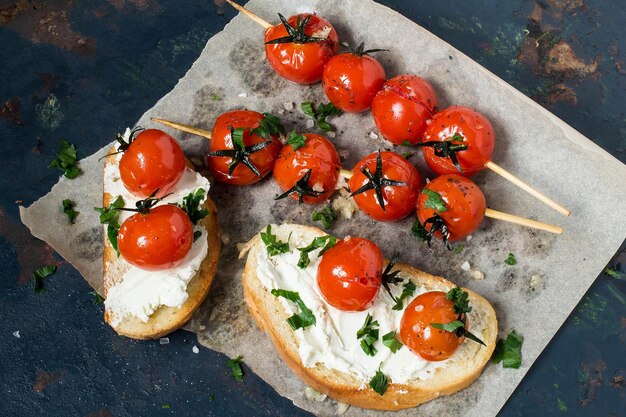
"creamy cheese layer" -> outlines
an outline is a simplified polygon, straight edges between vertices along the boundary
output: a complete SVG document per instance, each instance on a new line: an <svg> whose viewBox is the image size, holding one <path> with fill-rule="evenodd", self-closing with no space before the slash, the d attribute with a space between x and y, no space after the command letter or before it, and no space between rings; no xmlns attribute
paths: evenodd
<svg viewBox="0 0 626 417"><path fill-rule="evenodd" d="M121 257L108 263L107 268L111 273L123 277L108 290L104 306L108 312L113 326L117 326L126 316L135 316L145 323L160 306L179 307L188 299L187 286L189 282L198 271L208 251L208 245L205 228L196 226L194 231L201 231L202 235L193 244L191 249L184 259L174 268L156 271L147 271L131 265ZM200 188L204 189L207 197L210 186L209 180L189 168L185 168L183 175L175 187L171 190L171 194L157 204L182 203L184 197ZM122 155L118 154L115 158L115 162L106 166L104 173L104 191L112 196L112 201L121 195L126 207L135 207L135 203L142 199L132 195L125 187L121 179L118 166ZM120 211L119 224L135 213ZM131 132L127 129L125 134L126 140ZM204 203L206 196L200 203Z"/></svg>
<svg viewBox="0 0 626 417"><path fill-rule="evenodd" d="M300 252L296 248L310 244L311 238L295 232L290 237L290 252L269 257L266 250L259 251L257 256L258 268L257 274L263 286L269 290L278 288L298 292L301 298L308 308L312 310L316 318L316 324L305 329L296 329L295 334L299 342L299 352L300 358L305 367L313 367L318 364L353 375L365 386L379 369L395 383L406 383L415 379L427 379L433 376L436 370L445 366L450 360L434 362L423 359L404 346L394 353L382 344L382 336L391 331L399 331L403 311L392 310L394 302L382 287L372 306L363 312L348 312L336 309L325 301L317 285L317 270L321 259L317 250L310 254L311 263L305 270L297 267ZM367 356L355 335L364 323L368 312L379 324L379 340L373 344L377 351L376 356ZM472 331L480 335L484 331L486 324L479 316L470 313L470 320ZM299 311L294 303L280 297L280 301L289 315ZM413 298L405 301L405 307L415 297L427 291L424 287L418 286ZM281 239L286 242L289 236L278 229L272 231ZM393 289L394 295L399 296L402 290L402 284L397 284ZM466 340L455 354L460 354L468 342ZM447 287L442 286L433 290L448 291Z"/></svg>

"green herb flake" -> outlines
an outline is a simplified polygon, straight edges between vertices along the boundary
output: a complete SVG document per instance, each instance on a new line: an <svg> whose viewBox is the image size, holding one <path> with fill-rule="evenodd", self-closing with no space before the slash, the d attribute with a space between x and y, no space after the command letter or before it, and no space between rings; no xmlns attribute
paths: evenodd
<svg viewBox="0 0 626 417"><path fill-rule="evenodd" d="M300 297L298 292L290 291L282 289L272 289L271 294L277 297L282 297L295 303L301 311L293 315L286 320L289 325L294 331L301 328L303 329L309 326L316 324L316 319L313 313L305 304Z"/></svg>
<svg viewBox="0 0 626 417"><path fill-rule="evenodd" d="M124 207L124 199L119 195L108 207L94 207L94 210L100 213L100 224L107 224L107 236L112 246L115 250L119 258L120 254L117 243L117 238L120 227L119 220L119 209Z"/></svg>
<svg viewBox="0 0 626 417"><path fill-rule="evenodd" d="M604 273L613 278L623 280L624 278L624 273L621 272L616 268L607 267L604 271Z"/></svg>
<svg viewBox="0 0 626 417"><path fill-rule="evenodd" d="M195 232L194 230L193 238L193 242L194 242L202 236L202 232L200 230L196 230Z"/></svg>
<svg viewBox="0 0 626 417"><path fill-rule="evenodd" d="M394 353L398 351L403 345L396 337L396 331L392 331L388 333L384 335L383 334L382 341L383 345L390 349L392 353Z"/></svg>
<svg viewBox="0 0 626 417"><path fill-rule="evenodd" d="M341 110L331 103L320 103L316 110L314 103L308 102L301 103L301 108L306 115L313 119L316 123L319 129L325 132L334 130L332 126L326 121L326 117L333 115L338 116L342 114Z"/></svg>
<svg viewBox="0 0 626 417"><path fill-rule="evenodd" d="M321 221L325 229L329 229L333 222L337 220L337 215L334 211L331 206L327 206L323 209L318 211L314 211L312 215L312 221Z"/></svg>
<svg viewBox="0 0 626 417"><path fill-rule="evenodd" d="M563 412L567 412L568 408L566 403L560 398L557 397L557 407L559 411Z"/></svg>
<svg viewBox="0 0 626 417"><path fill-rule="evenodd" d="M312 242L307 246L303 248L298 248L298 251L300 251L300 257L297 266L301 269L307 268L310 263L309 253L319 248L323 248L322 249L317 256L322 256L324 252L333 247L336 243L336 237L331 235L323 236L314 238Z"/></svg>
<svg viewBox="0 0 626 417"><path fill-rule="evenodd" d="M268 225L265 232L261 232L261 238L263 242L266 246L267 252L270 257L273 256L284 253L289 252L289 242L283 242L277 239L276 235L273 235L271 231L271 225Z"/></svg>
<svg viewBox="0 0 626 417"><path fill-rule="evenodd" d="M498 339L492 358L492 363L497 364L503 361L503 367L517 369L521 366L522 357L521 352L523 341L523 337L517 334L515 330L513 330L507 335L506 339Z"/></svg>
<svg viewBox="0 0 626 417"><path fill-rule="evenodd" d="M285 129L280 119L276 116L269 113L263 113L264 118L260 122L260 126L252 130L252 133L262 137L267 140L270 140L272 136L278 135L280 134L285 135L286 133Z"/></svg>
<svg viewBox="0 0 626 417"><path fill-rule="evenodd" d="M192 223L195 225L209 214L209 210L206 208L200 208L200 203L205 199L205 195L206 191L202 188L199 188L192 192L185 197L184 196L182 204L177 204L188 216Z"/></svg>
<svg viewBox="0 0 626 417"><path fill-rule="evenodd" d="M64 214L68 217L70 224L74 224L75 217L80 213L74 210L75 204L72 200L68 199L64 199L62 202L62 207Z"/></svg>
<svg viewBox="0 0 626 417"><path fill-rule="evenodd" d="M242 356L240 355L235 358L231 359L227 362L227 366L231 369L231 373L235 380L240 381L242 381L244 374L244 372L242 366L243 362L242 360Z"/></svg>
<svg viewBox="0 0 626 417"><path fill-rule="evenodd" d="M60 149L55 159L51 161L48 167L50 168L57 167L63 171L65 177L69 179L76 178L81 172L77 165L77 151L76 147L65 139L61 139L60 144Z"/></svg>
<svg viewBox="0 0 626 417"><path fill-rule="evenodd" d="M39 268L33 272L34 284L34 293L41 293L44 289L44 278L54 274L57 268L55 264Z"/></svg>
<svg viewBox="0 0 626 417"><path fill-rule="evenodd" d="M216 94L212 94L210 97L211 100L215 101L219 101L221 100L221 96L220 96Z"/></svg>
<svg viewBox="0 0 626 417"><path fill-rule="evenodd" d="M370 380L369 386L377 393L382 396L383 396L387 389L389 381L387 376L382 373L379 367L374 377Z"/></svg>
<svg viewBox="0 0 626 417"><path fill-rule="evenodd" d="M163 409L169 409L171 408L169 404L162 404L161 407Z"/></svg>
<svg viewBox="0 0 626 417"><path fill-rule="evenodd" d="M400 311L404 308L404 300L409 298L413 296L416 289L416 285L410 280L403 285L403 290L401 294L397 299L396 304L392 308L393 310Z"/></svg>
<svg viewBox="0 0 626 417"><path fill-rule="evenodd" d="M454 303L454 313L459 314L468 313L472 311L472 308L469 304L469 294L458 286L453 288L446 293L446 298Z"/></svg>
<svg viewBox="0 0 626 417"><path fill-rule="evenodd" d="M425 228L420 222L419 219L416 219L412 226L411 231L412 235L414 236L420 240L424 241L428 240L428 232Z"/></svg>
<svg viewBox="0 0 626 417"><path fill-rule="evenodd" d="M402 145L405 146L413 146L413 144L408 140L404 139L402 142Z"/></svg>
<svg viewBox="0 0 626 417"><path fill-rule="evenodd" d="M93 297L93 303L94 305L98 305L102 304L105 300L98 292L94 290L88 293Z"/></svg>
<svg viewBox="0 0 626 417"><path fill-rule="evenodd" d="M369 356L376 356L377 350L373 344L377 341L379 336L378 321L374 321L372 316L368 313L366 317L365 321L362 327L358 330L356 334L357 340L360 340L360 345L363 351Z"/></svg>
<svg viewBox="0 0 626 417"><path fill-rule="evenodd" d="M425 187L422 191L423 194L427 195L427 199L424 204L424 208L431 208L441 213L447 211L448 209L445 203L440 194Z"/></svg>
<svg viewBox="0 0 626 417"><path fill-rule="evenodd" d="M441 324L443 323L429 323L431 327L449 332L454 332L458 329L464 327L464 324L460 321L456 320L449 323Z"/></svg>
<svg viewBox="0 0 626 417"><path fill-rule="evenodd" d="M231 139L235 148L238 147L242 149L245 148L244 139L245 129L243 128L231 128Z"/></svg>
<svg viewBox="0 0 626 417"><path fill-rule="evenodd" d="M512 266L517 264L517 260L514 254L513 253L509 253L507 259L504 260L504 263L508 265Z"/></svg>
<svg viewBox="0 0 626 417"><path fill-rule="evenodd" d="M289 133L287 140L287 144L291 145L294 151L306 145L306 136L304 135L299 134L295 131L293 131Z"/></svg>

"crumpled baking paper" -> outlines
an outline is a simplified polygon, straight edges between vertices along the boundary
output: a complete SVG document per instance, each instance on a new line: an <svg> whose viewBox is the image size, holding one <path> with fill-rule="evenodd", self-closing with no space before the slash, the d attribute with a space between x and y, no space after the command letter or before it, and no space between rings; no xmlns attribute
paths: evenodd
<svg viewBox="0 0 626 417"><path fill-rule="evenodd" d="M377 54L389 77L404 73L418 74L432 82L439 96L441 108L456 103L476 108L492 121L498 138L493 160L571 209L571 218L564 217L491 172L484 172L474 177L485 193L490 208L564 226L565 232L560 236L487 219L457 255L435 242L432 251L409 234L413 218L391 224L374 222L359 212L350 220L340 219L331 231L341 237L349 234L367 237L377 242L388 257L398 250L401 261L468 287L490 300L497 311L501 336L513 328L524 337L522 369L512 370L489 364L475 384L462 392L427 403L414 410L399 411L396 416L431 415L494 416L626 237L626 167L559 119L443 41L392 10L368 0L320 1L253 0L246 6L271 22L277 22L277 11L287 15L314 10L332 22L342 40L354 44L364 41L367 47L389 49ZM217 276L209 297L187 326L203 345L231 356L244 355L244 363L297 406L322 416L334 415L340 406L330 400L318 402L306 399L305 386L279 359L268 337L257 328L244 304L240 282L244 261L238 259L237 243L246 241L268 223L293 222L311 224L311 212L318 207L296 204L292 199L272 200L281 191L270 176L257 185L241 188L214 183L210 194L217 204L224 246ZM197 61L177 85L136 123L144 127L162 127L149 120L156 116L210 129L215 118L224 111L243 107L282 116L289 130L307 131L307 119L298 106L302 101L325 102L321 85L299 86L279 78L264 60L263 30L244 16L237 16L223 31L210 39ZM21 218L35 236L44 240L76 267L95 289L102 292L102 228L92 207L101 205L102 163L98 160L111 145L105 145L101 151L79 162L84 174L73 180L61 179L48 194L29 207L20 209ZM336 136L331 138L345 158L343 167L350 168L367 153L391 146L375 136L376 130L370 113L335 117ZM179 139L189 157L200 166L208 144L205 139L165 129ZM77 201L77 223L69 227L59 205L65 197ZM345 416L369 416L389 414L350 407ZM426 176L430 174L419 153L410 158ZM509 252L516 254L518 264L510 267L503 262Z"/></svg>

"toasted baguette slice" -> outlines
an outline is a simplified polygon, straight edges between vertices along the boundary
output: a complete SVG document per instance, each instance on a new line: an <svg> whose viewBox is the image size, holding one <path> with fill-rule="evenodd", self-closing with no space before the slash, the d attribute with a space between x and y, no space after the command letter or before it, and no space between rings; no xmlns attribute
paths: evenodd
<svg viewBox="0 0 626 417"><path fill-rule="evenodd" d="M241 257L248 251L248 256L243 275L244 296L250 312L261 329L268 333L283 360L306 384L340 402L364 408L382 410L398 410L413 407L443 395L448 395L466 388L478 378L493 352L497 335L497 324L495 312L489 303L482 297L467 289L472 307L486 317L486 326L484 332L476 334L485 342L486 348L467 340L463 343L469 343L461 355L458 351L445 367L437 369L431 378L424 380L415 379L406 384L394 384L392 380L383 396L379 395L352 375L329 368L320 363L308 368L303 365L298 352L299 342L286 320L289 316L282 303L265 288L256 274L259 252L266 250L258 234L242 249ZM417 286L423 285L428 289L454 288L454 284L440 277L432 276L407 265L397 264L394 269L399 270L402 277L412 279ZM286 239L290 232L302 233L311 239L327 234L319 229L300 225L285 224L271 227L273 233Z"/></svg>
<svg viewBox="0 0 626 417"><path fill-rule="evenodd" d="M190 319L192 315L205 299L208 293L216 272L221 246L216 206L208 196L203 205L210 213L197 223L206 229L208 248L207 255L202 262L198 271L187 285L188 298L180 308L162 306L155 311L145 323L136 317L127 317L120 321L117 326L113 326L111 318L105 308L104 320L119 334L135 339L156 339L168 334L180 328ZM105 232L105 239L103 261L104 296L106 299L109 289L122 278L112 267L119 258L106 236ZM107 193L103 193L103 206L107 207L114 197ZM113 156L107 156L105 164L115 163ZM186 161L187 167L194 169L189 161Z"/></svg>

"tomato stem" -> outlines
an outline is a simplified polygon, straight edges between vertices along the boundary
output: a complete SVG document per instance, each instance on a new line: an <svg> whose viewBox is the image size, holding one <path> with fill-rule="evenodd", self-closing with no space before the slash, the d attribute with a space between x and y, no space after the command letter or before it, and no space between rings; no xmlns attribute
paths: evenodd
<svg viewBox="0 0 626 417"><path fill-rule="evenodd" d="M351 198L368 190L375 190L376 199L378 203L384 211L386 211L385 202L382 191L382 188L388 186L407 186L408 183L389 179L383 177L382 162L381 152L379 148L376 160L375 172L373 175L367 167L362 167L361 172L368 178L368 182L358 189L351 193Z"/></svg>
<svg viewBox="0 0 626 417"><path fill-rule="evenodd" d="M309 169L303 176L303 177L298 180L295 185L285 192L275 197L274 200L279 200L291 195L297 192L298 198L298 203L302 205L304 196L318 197L326 191L319 191L313 190L309 184L309 180L313 169Z"/></svg>
<svg viewBox="0 0 626 417"><path fill-rule="evenodd" d="M415 146L432 147L436 156L444 158L449 158L456 168L461 172L463 171L458 161L456 152L468 150L467 144L463 143L464 139L460 134L456 133L450 138L444 141L429 141L415 144Z"/></svg>
<svg viewBox="0 0 626 417"><path fill-rule="evenodd" d="M305 34L305 29L312 15L308 15L303 19L298 15L295 27L290 25L285 17L279 13L279 17L288 34L289 35L264 42L268 44L294 43L299 44L312 43L325 41L325 38L315 37L309 36Z"/></svg>

